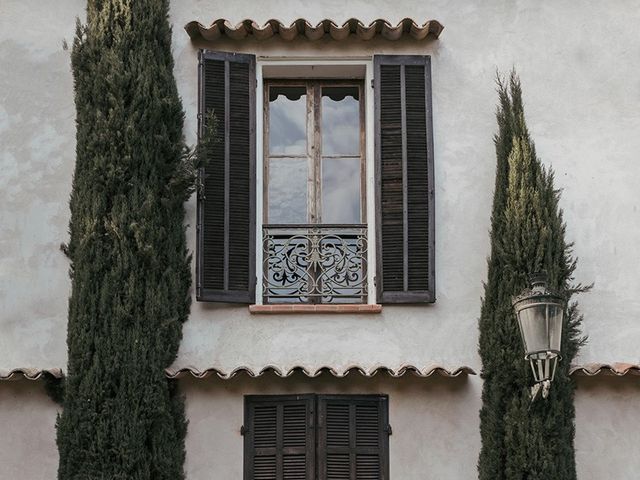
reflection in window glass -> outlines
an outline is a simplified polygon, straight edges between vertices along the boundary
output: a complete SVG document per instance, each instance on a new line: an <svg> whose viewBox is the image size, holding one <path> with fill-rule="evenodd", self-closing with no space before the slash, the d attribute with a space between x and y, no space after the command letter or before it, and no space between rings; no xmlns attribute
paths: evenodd
<svg viewBox="0 0 640 480"><path fill-rule="evenodd" d="M341 223L351 224L360 222L360 158L323 158L322 163L322 223Z"/></svg>
<svg viewBox="0 0 640 480"><path fill-rule="evenodd" d="M280 155L302 155L306 153L306 118L307 104L306 87L270 87L269 92L269 149L271 154Z"/></svg>
<svg viewBox="0 0 640 480"><path fill-rule="evenodd" d="M268 196L268 222L274 224L307 223L307 158L284 158L270 159L269 163Z"/></svg>
<svg viewBox="0 0 640 480"><path fill-rule="evenodd" d="M360 144L359 87L348 86L350 87L322 87L322 155L358 155Z"/></svg>

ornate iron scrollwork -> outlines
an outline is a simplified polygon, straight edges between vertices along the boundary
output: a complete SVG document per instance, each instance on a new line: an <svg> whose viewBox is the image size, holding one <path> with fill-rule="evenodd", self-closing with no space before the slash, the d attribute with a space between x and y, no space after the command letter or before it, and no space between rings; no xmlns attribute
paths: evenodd
<svg viewBox="0 0 640 480"><path fill-rule="evenodd" d="M366 225L266 225L263 229L263 296L266 303L300 302L305 303L365 303L367 298L367 246Z"/></svg>

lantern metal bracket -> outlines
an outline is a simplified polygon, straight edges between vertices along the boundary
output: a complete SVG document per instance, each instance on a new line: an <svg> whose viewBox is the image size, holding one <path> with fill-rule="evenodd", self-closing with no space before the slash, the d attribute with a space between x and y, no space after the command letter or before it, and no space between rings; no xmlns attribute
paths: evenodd
<svg viewBox="0 0 640 480"><path fill-rule="evenodd" d="M535 383L531 388L530 392L531 398L531 404L535 401L538 395L541 391L542 398L545 399L547 398L550 390L551 384L551 380L545 380L540 382Z"/></svg>
<svg viewBox="0 0 640 480"><path fill-rule="evenodd" d="M531 286L515 297L512 304L515 312L521 337L525 351L524 359L530 363L531 368L535 382L530 391L532 404L539 395L545 400L548 396L558 363L561 359L561 341L566 303L566 298L558 292L554 291L548 287L545 272L540 272L531 277Z"/></svg>

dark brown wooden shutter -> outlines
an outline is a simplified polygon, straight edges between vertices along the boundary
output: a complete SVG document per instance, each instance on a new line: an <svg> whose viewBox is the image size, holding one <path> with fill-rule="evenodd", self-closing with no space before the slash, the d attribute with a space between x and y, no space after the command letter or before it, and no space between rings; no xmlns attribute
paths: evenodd
<svg viewBox="0 0 640 480"><path fill-rule="evenodd" d="M318 397L318 464L319 478L325 480L389 480L388 448L388 401L386 396L359 396L347 395L343 396L322 395Z"/></svg>
<svg viewBox="0 0 640 480"><path fill-rule="evenodd" d="M198 192L197 253L196 273L197 279L197 300L205 301L253 303L255 299L255 76L255 55L201 51L199 70L199 135L203 133L207 116L212 110L216 120L216 140L207 157L207 164L200 172L200 187Z"/></svg>
<svg viewBox="0 0 640 480"><path fill-rule="evenodd" d="M435 264L433 158L433 149L430 56L393 56L381 55L374 58L376 169L377 266L376 279L379 302L384 303L426 303L435 301Z"/></svg>
<svg viewBox="0 0 640 480"><path fill-rule="evenodd" d="M245 396L245 480L315 480L315 456L314 395L299 395L295 396Z"/></svg>

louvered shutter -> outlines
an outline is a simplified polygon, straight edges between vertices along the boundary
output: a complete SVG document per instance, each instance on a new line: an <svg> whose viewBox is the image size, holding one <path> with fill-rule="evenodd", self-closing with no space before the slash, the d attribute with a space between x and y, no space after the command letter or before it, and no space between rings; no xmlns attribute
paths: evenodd
<svg viewBox="0 0 640 480"><path fill-rule="evenodd" d="M245 480L315 480L315 433L313 425L314 419L314 395L300 395L296 396L245 396Z"/></svg>
<svg viewBox="0 0 640 480"><path fill-rule="evenodd" d="M205 301L253 303L255 299L255 75L255 55L200 51L199 98L199 135L203 133L208 115L212 110L216 121L216 141L208 152L206 165L200 171L200 187L198 191L197 254L196 272L197 282L197 300Z"/></svg>
<svg viewBox="0 0 640 480"><path fill-rule="evenodd" d="M392 56L382 55L374 57L374 72L376 167L377 270L376 277L378 300L382 303L426 303L435 301L434 228L433 140L432 129L430 56Z"/></svg>
<svg viewBox="0 0 640 480"><path fill-rule="evenodd" d="M388 409L386 396L321 396L318 397L318 425L319 430L318 443L318 464L319 478L325 480L389 480L388 453Z"/></svg>

